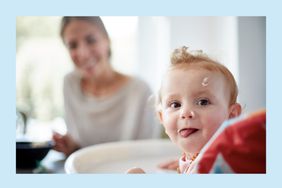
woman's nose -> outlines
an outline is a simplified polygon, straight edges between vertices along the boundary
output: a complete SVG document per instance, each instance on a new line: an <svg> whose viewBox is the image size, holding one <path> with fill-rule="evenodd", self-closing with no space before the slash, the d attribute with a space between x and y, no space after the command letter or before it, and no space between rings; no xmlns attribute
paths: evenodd
<svg viewBox="0 0 282 188"><path fill-rule="evenodd" d="M77 57L78 57L80 61L88 61L88 60L90 57L90 49L84 44L83 44L79 46L77 50Z"/></svg>
<svg viewBox="0 0 282 188"><path fill-rule="evenodd" d="M195 112L193 110L189 109L183 109L181 113L181 119L191 119L195 118Z"/></svg>

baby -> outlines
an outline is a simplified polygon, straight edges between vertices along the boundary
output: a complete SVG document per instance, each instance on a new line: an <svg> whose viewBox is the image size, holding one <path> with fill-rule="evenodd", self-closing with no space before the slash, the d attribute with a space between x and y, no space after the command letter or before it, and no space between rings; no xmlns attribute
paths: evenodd
<svg viewBox="0 0 282 188"><path fill-rule="evenodd" d="M231 118L239 116L241 112L241 106L237 102L237 98L238 92L236 83L234 78L230 71L224 66L211 59L200 52L195 53L189 52L187 47L183 47L174 51L171 58L171 64L163 79L157 102L157 111L160 121L164 127L166 133L169 137L184 153L179 160L179 173L189 173L189 168L200 151L224 121ZM127 173L144 173L143 169L129 169Z"/></svg>

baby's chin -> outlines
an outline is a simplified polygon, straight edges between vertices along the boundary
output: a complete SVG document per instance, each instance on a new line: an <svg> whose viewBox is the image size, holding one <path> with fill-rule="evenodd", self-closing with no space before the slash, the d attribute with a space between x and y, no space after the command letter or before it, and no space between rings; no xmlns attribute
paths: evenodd
<svg viewBox="0 0 282 188"><path fill-rule="evenodd" d="M203 144L199 145L199 144L194 145L196 144L181 142L183 143L179 143L180 147L181 150L187 154L192 155L198 153L199 153L203 146Z"/></svg>

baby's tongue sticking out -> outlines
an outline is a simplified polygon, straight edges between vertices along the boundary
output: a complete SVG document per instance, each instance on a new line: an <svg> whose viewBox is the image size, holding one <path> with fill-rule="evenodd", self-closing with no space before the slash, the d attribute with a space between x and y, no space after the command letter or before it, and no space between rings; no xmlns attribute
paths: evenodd
<svg viewBox="0 0 282 188"><path fill-rule="evenodd" d="M191 128L186 128L184 129L183 129L179 132L181 136L185 138L189 136L198 130L199 129Z"/></svg>

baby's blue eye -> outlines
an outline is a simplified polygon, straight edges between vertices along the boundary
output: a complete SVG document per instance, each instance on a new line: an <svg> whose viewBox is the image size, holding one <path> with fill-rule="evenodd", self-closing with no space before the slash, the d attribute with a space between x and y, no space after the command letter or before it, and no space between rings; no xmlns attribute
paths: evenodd
<svg viewBox="0 0 282 188"><path fill-rule="evenodd" d="M178 102L173 102L169 104L169 107L173 108L177 108L181 107L181 104Z"/></svg>
<svg viewBox="0 0 282 188"><path fill-rule="evenodd" d="M196 104L200 106L205 106L210 104L210 101L207 99L199 99L201 100L197 100Z"/></svg>

